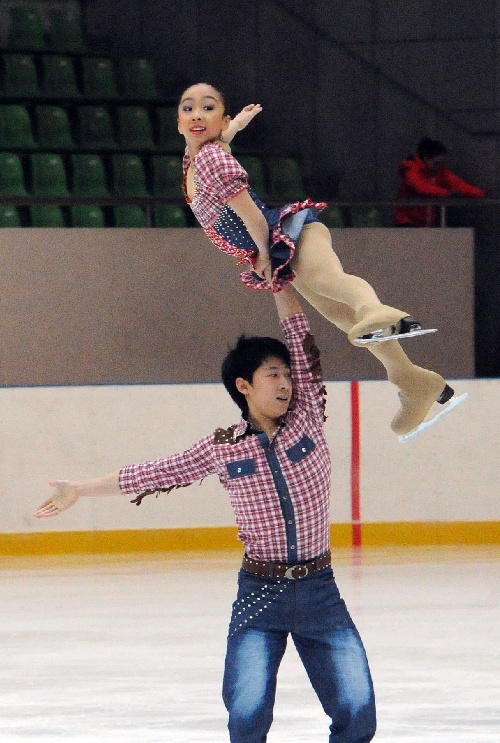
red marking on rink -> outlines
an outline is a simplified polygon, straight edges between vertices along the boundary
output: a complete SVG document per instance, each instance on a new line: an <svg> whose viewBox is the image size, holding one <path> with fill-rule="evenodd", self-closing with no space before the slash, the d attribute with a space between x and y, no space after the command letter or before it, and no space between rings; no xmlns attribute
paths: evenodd
<svg viewBox="0 0 500 743"><path fill-rule="evenodd" d="M359 389L359 382L355 381L350 383L351 395L351 509L352 531L352 547L360 547L362 542L361 525L360 481L360 412Z"/></svg>

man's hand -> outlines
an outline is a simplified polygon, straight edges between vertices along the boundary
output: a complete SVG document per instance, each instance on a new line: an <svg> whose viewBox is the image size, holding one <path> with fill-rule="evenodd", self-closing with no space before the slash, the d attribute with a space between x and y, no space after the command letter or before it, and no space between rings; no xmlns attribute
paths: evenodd
<svg viewBox="0 0 500 743"><path fill-rule="evenodd" d="M49 482L55 490L51 498L44 502L37 510L34 515L39 518L46 518L55 516L72 506L80 497L76 491L76 487L72 485L69 481L61 480Z"/></svg>

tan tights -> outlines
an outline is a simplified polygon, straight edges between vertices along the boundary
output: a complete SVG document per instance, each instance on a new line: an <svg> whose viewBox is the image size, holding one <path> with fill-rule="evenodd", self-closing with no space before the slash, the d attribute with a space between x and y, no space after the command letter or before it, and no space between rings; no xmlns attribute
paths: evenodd
<svg viewBox="0 0 500 743"><path fill-rule="evenodd" d="M296 275L293 285L303 297L328 320L347 333L355 325L355 312L364 306L376 304L380 302L373 288L364 280L356 276L345 273L338 257L332 249L331 236L327 227L321 223L315 222L305 226L300 235L297 252L292 262L292 267ZM397 341L372 344L366 347L385 367L389 380L399 386L414 366Z"/></svg>

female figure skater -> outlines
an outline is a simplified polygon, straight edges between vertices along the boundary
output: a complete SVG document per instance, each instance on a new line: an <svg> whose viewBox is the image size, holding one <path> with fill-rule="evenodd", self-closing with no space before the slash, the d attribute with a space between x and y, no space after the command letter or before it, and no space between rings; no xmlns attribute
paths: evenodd
<svg viewBox="0 0 500 743"><path fill-rule="evenodd" d="M249 189L247 173L231 154L228 144L237 132L242 129L262 110L259 104L248 105L233 119L226 114L223 94L208 83L198 83L183 91L178 108L178 129L187 142L183 163L183 189L187 202L210 240L221 250L251 264L252 269L241 273L242 282L250 288L278 291L290 280L301 295L326 318L346 333L353 345L365 345L384 366L389 380L398 387L401 406L390 426L403 442L416 435L458 404L465 396L454 398L454 391L439 374L413 364L395 339L430 333L407 313L381 303L372 287L363 279L345 273L332 245L330 231L316 216L325 205L308 200L288 205L279 210L269 208ZM436 401L444 406L437 415L430 411ZM264 271L270 267L270 279L264 278Z"/></svg>

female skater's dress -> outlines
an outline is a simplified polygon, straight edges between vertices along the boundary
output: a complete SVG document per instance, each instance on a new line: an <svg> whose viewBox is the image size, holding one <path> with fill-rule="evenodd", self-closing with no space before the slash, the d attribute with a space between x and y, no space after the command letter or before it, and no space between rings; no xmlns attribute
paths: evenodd
<svg viewBox="0 0 500 743"><path fill-rule="evenodd" d="M258 249L244 223L227 202L243 190L248 190L249 194L264 215L269 227L269 251L271 262L272 278L269 283L252 270L239 274L245 286L255 289L271 289L276 293L287 283L293 280L294 274L290 264L296 249L296 243L304 225L318 220L316 214L327 205L307 200L286 205L280 209L269 208L253 193L248 183L248 175L233 155L213 141L204 145L194 159L194 179L195 191L193 200L189 199L187 192L187 172L191 161L187 148L183 160L183 190L186 200L209 239L222 251L240 259L238 265L248 262L254 267Z"/></svg>

